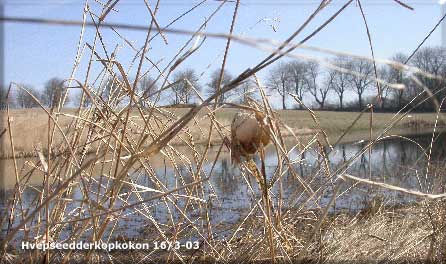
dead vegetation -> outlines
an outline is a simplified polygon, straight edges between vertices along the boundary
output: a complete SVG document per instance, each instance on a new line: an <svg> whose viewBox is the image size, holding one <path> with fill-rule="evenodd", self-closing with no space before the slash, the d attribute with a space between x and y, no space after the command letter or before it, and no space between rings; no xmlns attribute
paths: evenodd
<svg viewBox="0 0 446 264"><path fill-rule="evenodd" d="M351 216L347 215L339 215L333 220L334 224L323 234L321 243L323 247L321 255L327 263L353 260L366 263L381 263L387 261L409 262L432 263L444 261L445 257L444 252L446 243L444 235L445 206L443 202L424 202L420 204L398 208L388 208L382 207L373 214Z"/></svg>

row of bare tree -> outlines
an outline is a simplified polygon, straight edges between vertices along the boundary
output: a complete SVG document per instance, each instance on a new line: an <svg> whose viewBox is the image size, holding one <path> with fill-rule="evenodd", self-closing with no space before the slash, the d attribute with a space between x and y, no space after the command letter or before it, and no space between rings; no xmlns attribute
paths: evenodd
<svg viewBox="0 0 446 264"><path fill-rule="evenodd" d="M315 62L307 62L297 60L279 64L269 72L268 85L272 90L276 90L282 99L282 108L286 109L286 103L289 93L293 93L303 104L305 94L311 95L320 108L324 108L328 98L331 92L337 95L340 109L344 109L344 101L346 92L350 90L356 93L358 97L358 104L359 108L363 108L364 98L364 93L369 89L373 89L374 66L371 62L364 60L354 60L347 57L338 56L331 61L332 68L322 72L320 65ZM387 70L383 67L382 71Z"/></svg>
<svg viewBox="0 0 446 264"><path fill-rule="evenodd" d="M173 76L173 84L172 91L174 95L169 103L174 104L182 104L180 103L189 104L194 103L197 98L199 92L203 90L203 88L200 84L198 75L193 69L189 68L178 72ZM233 75L226 69L222 72L220 68L210 74L209 82L206 85L204 92L207 94L213 94L219 91L219 87L222 87L228 83L233 79ZM246 89L246 85L241 85L244 86L234 90L230 93L223 94L219 97L218 102L220 104L227 101L228 97L232 95L237 94L240 90L244 88L241 92L243 94Z"/></svg>
<svg viewBox="0 0 446 264"><path fill-rule="evenodd" d="M81 93L76 93L66 97L67 89L66 84L63 80L56 78L52 78L46 82L42 90L37 89L30 85L20 84L20 88L14 89L9 97L9 104L14 107L19 108L31 108L38 107L39 103L47 107L56 107L63 98L65 97L65 103L73 102L76 106L81 105L87 107L91 105L91 101L88 95ZM168 90L173 95L168 97L167 103L176 105L181 104L190 104L195 103L202 88L199 82L198 74L193 69L189 68L176 72L173 76L173 80L169 86L172 87ZM110 103L117 98L117 96L121 91L123 83L121 78L118 76L113 77L109 76L100 83L99 88L95 91L103 101ZM146 97L157 101L158 89L157 81L148 76L143 76L138 82L137 89L138 97L141 98L141 104L146 105ZM207 85L207 92L210 94L217 91L220 77L220 69L211 74L210 82ZM4 87L0 89L0 108L6 107L6 90ZM234 77L225 70L222 77L221 86L225 85ZM219 98L220 103L226 100L226 93Z"/></svg>
<svg viewBox="0 0 446 264"><path fill-rule="evenodd" d="M28 85L19 85L21 88L13 90L7 100L7 89L4 87L0 87L0 107L1 109L5 108L7 103L14 107L21 108L31 108L39 106L39 102L43 105L49 107L56 107L63 98L65 97L67 90L65 86L64 81L58 78L52 78L45 83L43 90L36 89L32 86ZM66 102L70 102L70 98L67 95Z"/></svg>
<svg viewBox="0 0 446 264"><path fill-rule="evenodd" d="M433 105L431 101L433 96L440 103L445 97L446 79L446 49L441 47L429 47L419 50L409 61L406 55L399 53L390 58L394 63L376 66L376 73L372 61L344 56L338 56L330 60L327 64L326 70L322 70L318 63L301 61L297 60L279 64L270 71L268 77L268 86L281 96L282 108L286 110L286 100L291 92L303 103L305 95L310 95L320 108L325 108L327 100L334 98L338 102L337 109L344 109L346 93L351 92L357 96L353 108L362 109L366 102L372 101L373 95L377 96L379 90L381 101L381 108L397 110L407 104L417 106L417 110L431 110ZM405 69L404 65L417 67L421 71ZM396 89L388 84L399 84L400 89ZM428 73L435 76L428 76L423 73ZM376 82L376 75L380 81ZM365 98L368 93L369 97Z"/></svg>
<svg viewBox="0 0 446 264"><path fill-rule="evenodd" d="M297 60L279 63L268 72L266 84L268 89L273 93L277 93L281 99L282 108L286 109L291 93L301 101L300 108L305 100L310 100L320 108L343 109L347 108L362 109L366 103L372 102L378 91L376 76L381 80L380 85L381 108L394 110L399 109L406 104L418 105L417 110L433 110L433 105L429 97L435 97L439 103L445 98L446 56L446 49L439 47L428 47L419 50L409 61L406 55L400 53L393 56L391 60L397 63L392 64L376 65L376 74L372 61L344 56L337 56L325 63L324 68L316 62ZM200 77L194 69L188 68L175 73L170 84L162 84L163 88L168 85L171 94L165 102L172 104L192 104L197 102L199 92L213 94L230 81L234 77L226 70L217 69L211 75L204 91L199 81ZM22 85L27 91L20 89L14 89L12 104L20 108L30 108L38 106L36 99L45 106L50 107L57 106L62 98L66 97L65 103L69 102L70 96L65 96L67 91L65 82L57 78L52 78L45 83L43 90L38 90L28 85ZM137 90L141 103L145 106L147 98L158 101L159 81L144 75L138 82ZM122 78L116 77L103 80L97 92L103 101L114 100L114 94L118 94L122 86ZM251 82L247 82L230 94L222 94L219 98L218 104L222 104L231 96L238 97L241 101L253 86ZM78 105L89 106L91 102L86 94L76 94L71 100ZM401 66L405 64L415 66L423 72L431 74L431 76L412 70L408 70ZM0 107L5 107L5 89L0 89ZM346 107L346 95L355 95L356 99ZM405 89L393 89L389 84L399 84Z"/></svg>
<svg viewBox="0 0 446 264"><path fill-rule="evenodd" d="M343 109L347 108L354 109L362 109L367 103L376 103L378 92L381 99L380 108L392 110L400 109L407 104L414 106L419 110L433 110L432 96L439 102L445 98L446 79L446 49L441 47L428 47L420 49L409 61L407 55L400 53L395 54L390 60L394 63L376 65L376 72L372 61L344 56L337 56L325 63L324 68L316 62L297 60L279 63L268 72L266 83L267 87L270 91L279 95L281 99L282 109L287 109L287 102L291 92L302 102L301 107L305 100L310 100L320 108ZM171 103L175 104L188 103L194 103L196 92L201 90L198 76L193 69L186 69L174 75L173 97ZM234 77L226 70L222 72L218 69L210 75L210 80L206 85L208 94L212 94L230 81ZM230 94L223 94L219 99L220 104L232 95L239 95L243 100L243 94L248 92L251 84L247 82ZM356 99L346 102L346 96L355 95ZM420 72L408 69L404 65L416 67ZM430 77L423 73L433 74ZM393 87L388 84L399 84Z"/></svg>

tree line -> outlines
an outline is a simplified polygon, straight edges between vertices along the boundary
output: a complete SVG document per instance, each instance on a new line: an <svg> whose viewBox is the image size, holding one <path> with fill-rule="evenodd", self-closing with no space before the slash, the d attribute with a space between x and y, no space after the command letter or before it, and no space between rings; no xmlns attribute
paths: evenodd
<svg viewBox="0 0 446 264"><path fill-rule="evenodd" d="M446 56L446 49L441 47L428 47L420 49L409 61L407 54L397 53L389 59L395 63L374 66L372 61L344 56L337 56L328 60L329 67L323 67L319 63L312 61L294 60L278 63L268 71L265 84L270 93L279 95L282 109L287 109L291 98L290 92L300 101L299 108L304 104L320 109L345 110L360 110L370 103L376 103L375 99L379 89L381 101L378 108L390 110L397 110L408 104L414 106L420 111L432 110L434 105L428 97L434 97L439 102L445 98ZM213 94L235 77L227 70L218 69L211 73L208 81L204 87L200 84L200 77L194 69L186 68L173 74L171 82L162 86L170 86L166 91L171 93L165 103L176 105L197 103L199 93ZM38 106L37 99L46 107L56 107L64 97L66 103L81 104L85 107L91 105L89 97L82 93L72 96L66 96L67 90L66 83L58 78L52 78L46 82L43 88L39 90L29 85L22 85L30 94L21 89L15 89L9 102L13 106L19 108L30 108ZM136 90L143 106L148 98L158 101L159 81L148 76L144 76L138 80ZM109 77L102 81L97 92L103 101L113 100L122 88L122 79L118 76ZM241 102L252 87L256 87L251 80L238 87L229 94L222 94L219 98L217 103L222 104L235 94ZM2 88L0 92L0 107L4 108L6 89ZM408 70L400 65L405 65L417 67L422 72L414 70ZM389 84L400 84L404 89L391 88ZM377 77L383 81L379 85L375 78L375 69ZM346 101L348 95L353 95L353 100ZM421 73L430 73L432 76Z"/></svg>
<svg viewBox="0 0 446 264"><path fill-rule="evenodd" d="M269 88L276 91L281 96L282 109L287 109L286 101L291 92L303 103L305 96L310 96L319 109L327 108L345 110L346 108L357 110L363 109L366 104L373 103L378 91L378 84L375 77L375 67L371 61L343 56L338 56L329 60L330 68L323 70L317 62L308 62L297 60L286 62L276 65L269 73L267 83ZM441 47L428 47L419 50L408 62L408 55L397 53L389 59L395 63L377 66L376 72L379 82L379 93L381 100L380 109L397 110L408 104L414 106L418 110L433 110L433 104L429 97L434 97L439 102L445 98L446 56L446 49ZM346 96L350 92L357 98L346 105ZM401 65L415 66L422 71L407 70ZM428 73L440 77L427 76L421 72ZM400 84L395 88L389 84ZM328 101L332 102L330 106L326 105ZM431 93L426 92L427 87Z"/></svg>
<svg viewBox="0 0 446 264"><path fill-rule="evenodd" d="M0 106L3 110L8 102L11 106L17 108L31 108L39 106L38 102L45 106L52 108L57 106L61 100L66 96L67 90L65 86L64 81L58 78L50 78L45 84L43 90L39 90L34 87L30 85L22 84L20 86L25 89L14 89L9 96L9 101L7 102L7 87L0 87ZM67 97L65 102L69 102L71 97Z"/></svg>
<svg viewBox="0 0 446 264"><path fill-rule="evenodd" d="M6 95L7 91L5 87L0 87L0 108L5 108L7 103L11 106L17 108L34 108L39 106L39 103L45 107L57 107L63 98L65 104L71 103L76 106L82 105L84 108L92 105L90 97L81 92L68 95L67 83L63 80L59 78L52 78L44 84L43 89L37 89L31 85L23 84L19 84L20 88L14 89L9 96L9 101L6 102ZM173 105L188 104L193 104L197 102L198 94L204 90L199 82L199 76L193 68L187 68L179 71L174 74L171 83L167 84L170 88L166 91L171 93L166 103ZM123 78L119 76L109 76L99 83L99 88L94 91L99 99L104 102L110 103L117 98L123 87ZM142 106L147 106L147 98L158 101L157 97L159 88L156 80L148 76L144 76L137 81L136 92ZM216 70L211 74L209 83L206 84L205 93L212 94L218 91L218 85L224 86L234 77L225 69L220 82L220 70ZM220 104L226 101L228 94L223 94L219 99Z"/></svg>

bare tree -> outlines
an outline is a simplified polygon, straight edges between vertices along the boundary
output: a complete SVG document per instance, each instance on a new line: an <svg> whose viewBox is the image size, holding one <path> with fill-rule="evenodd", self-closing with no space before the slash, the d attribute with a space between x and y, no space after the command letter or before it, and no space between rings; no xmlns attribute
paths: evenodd
<svg viewBox="0 0 446 264"><path fill-rule="evenodd" d="M218 87L220 80L221 69L218 69L213 72L212 73L210 77L210 81L207 85L209 94L213 94L217 92L222 87L230 82L233 78L232 74L231 74L225 69L222 76L221 80L220 87ZM222 93L224 94L220 94L218 103L220 104L224 103L229 95L230 94L226 94Z"/></svg>
<svg viewBox="0 0 446 264"><path fill-rule="evenodd" d="M148 76L144 76L139 82L137 87L140 98L139 96L141 106L145 107L147 106L147 102L145 98L141 96L143 95L151 96L156 98L156 96L151 95L154 94L158 89L158 87L154 79ZM153 99L149 97L148 99Z"/></svg>
<svg viewBox="0 0 446 264"><path fill-rule="evenodd" d="M418 51L412 59L411 64L419 68L423 71L437 76L446 76L446 49L441 47L426 47ZM429 89L434 93L436 93L435 97L440 101L446 96L446 92L443 90L446 85L444 78L432 78L419 74L417 74L418 79ZM413 87L413 94L410 96L414 96L420 92L425 88L418 86ZM430 102L426 102L424 105L425 108L432 108L432 104Z"/></svg>
<svg viewBox="0 0 446 264"><path fill-rule="evenodd" d="M407 79L404 72L403 68L398 66L388 66L388 73L385 80L390 83L406 84L406 87L408 84ZM396 101L398 109L402 108L404 102L403 102L406 89L392 89L393 96ZM406 55L401 53L397 53L390 59L393 61L397 63L403 64L407 59Z"/></svg>
<svg viewBox="0 0 446 264"><path fill-rule="evenodd" d="M252 97L256 95L255 94L253 91L253 88L257 86L255 79L252 77L251 77L241 84L239 88L236 88L236 91L241 95L240 102L246 104L248 101L248 97Z"/></svg>
<svg viewBox="0 0 446 264"><path fill-rule="evenodd" d="M51 108L55 107L59 106L58 105L65 96L67 92L67 90L64 84L63 80L62 80L58 78L52 78L46 82L44 89L41 95L41 99L43 103L44 104ZM68 96L65 102L65 103L69 102L69 98Z"/></svg>
<svg viewBox="0 0 446 264"><path fill-rule="evenodd" d="M179 82L173 86L172 90L175 96L173 103L176 104L184 103L187 104L191 103L194 97L195 93L193 88L200 92L201 89L199 83L198 84L199 79L197 75L193 69L186 69L176 73L173 78L175 82Z"/></svg>
<svg viewBox="0 0 446 264"><path fill-rule="evenodd" d="M381 106L379 106L383 109L386 108L386 104L390 95L390 93L394 90L388 86L390 85L388 85L383 83L380 83L380 90ZM380 79L384 80L389 83L393 83L391 81L391 69L389 66L385 65L378 69L378 74Z"/></svg>
<svg viewBox="0 0 446 264"><path fill-rule="evenodd" d="M349 89L350 85L350 74L346 72L335 69L329 69L328 73L332 88L338 96L339 100L340 109L343 109L344 97L345 92ZM333 65L340 68L348 70L351 69L351 60L347 57L341 56L337 56L332 62Z"/></svg>
<svg viewBox="0 0 446 264"><path fill-rule="evenodd" d="M86 94L85 94L83 90L80 90L79 92L75 94L73 98L76 105L81 105L82 100L83 100L82 107L88 107L92 105L92 102L90 97ZM83 97L85 98L82 98Z"/></svg>
<svg viewBox="0 0 446 264"><path fill-rule="evenodd" d="M31 108L36 107L39 105L38 104L34 98L24 90L22 89L17 89L16 91L15 100L17 107L22 108ZM39 98L40 96L39 92L35 89L32 87L28 85L23 85L21 86L30 92L34 97Z"/></svg>
<svg viewBox="0 0 446 264"><path fill-rule="evenodd" d="M363 109L363 95L365 91L369 88L373 81L371 77L373 76L373 65L369 61L363 60L354 60L349 64L350 68L349 69L351 73L349 79L351 86L352 90L358 95L358 103L359 109Z"/></svg>
<svg viewBox="0 0 446 264"><path fill-rule="evenodd" d="M117 75L113 76L109 76L102 81L99 89L97 92L100 98L106 103L110 105L120 104L120 95L123 88L122 86L123 84L122 77Z"/></svg>
<svg viewBox="0 0 446 264"><path fill-rule="evenodd" d="M5 109L7 105L6 97L7 95L7 91L6 87L5 87L2 85L0 85L0 109Z"/></svg>
<svg viewBox="0 0 446 264"><path fill-rule="evenodd" d="M282 109L286 109L286 102L287 92L291 91L290 79L289 70L288 64L280 63L272 69L269 73L267 84L270 89L274 91L277 91L282 98Z"/></svg>
<svg viewBox="0 0 446 264"><path fill-rule="evenodd" d="M332 87L331 83L332 81L329 74L328 82L325 82L321 85L318 84L318 80L320 72L319 64L315 62L308 62L306 65L306 78L305 78L307 90L312 94L315 100L319 105L322 110L325 106L325 102L329 92Z"/></svg>
<svg viewBox="0 0 446 264"><path fill-rule="evenodd" d="M286 67L287 67L288 78L290 83L290 87L299 99L302 103L303 101L303 97L305 92L307 88L307 69L308 65L304 62L302 62L295 60L296 61L289 62ZM299 108L301 109L304 107L300 103Z"/></svg>

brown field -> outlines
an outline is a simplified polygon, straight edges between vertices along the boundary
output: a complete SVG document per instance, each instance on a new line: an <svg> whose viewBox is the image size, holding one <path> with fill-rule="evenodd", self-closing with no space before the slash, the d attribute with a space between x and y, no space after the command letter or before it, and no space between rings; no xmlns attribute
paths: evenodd
<svg viewBox="0 0 446 264"><path fill-rule="evenodd" d="M315 123L309 111L303 110L277 110L278 116L282 123L281 131L284 137L291 137L292 133L305 139L316 134L315 132L322 130L327 134L330 142L336 141L350 126L360 114L356 112L314 111L320 126ZM48 126L54 127L54 123L48 118L48 114L41 109L15 109L10 111L10 115L12 135L16 156L34 156L36 146L46 151L48 147ZM402 135L431 131L435 123L436 113L416 113L418 114L407 115L392 127L391 133ZM196 144L202 144L207 142L210 120L206 111L202 110L180 135L172 140L171 145L178 145L184 144L183 138L188 135L184 132L189 131ZM211 136L211 144L219 144L224 136L229 136L229 126L237 109L227 108L216 111L216 119L221 126L222 136L216 132ZM341 141L351 141L368 138L370 131L370 113L364 113ZM374 137L389 126L391 122L399 117L392 113L374 113L372 129ZM66 115L75 115L75 110L66 109L60 114L53 114L54 118L59 117L57 122L63 131L70 130L70 124L75 118ZM11 140L7 131L1 137L0 159L11 157ZM130 117L130 129L137 136L143 129L143 122L135 112L135 116ZM172 114L171 121L184 115L190 109L184 108L164 108L165 113ZM1 131L8 128L7 111L1 111ZM63 143L61 134L56 126L53 148ZM436 126L444 127L444 122L440 118ZM168 117L160 114L159 118L166 122ZM154 134L159 134L163 128L159 128ZM286 124L288 129L282 124Z"/></svg>

